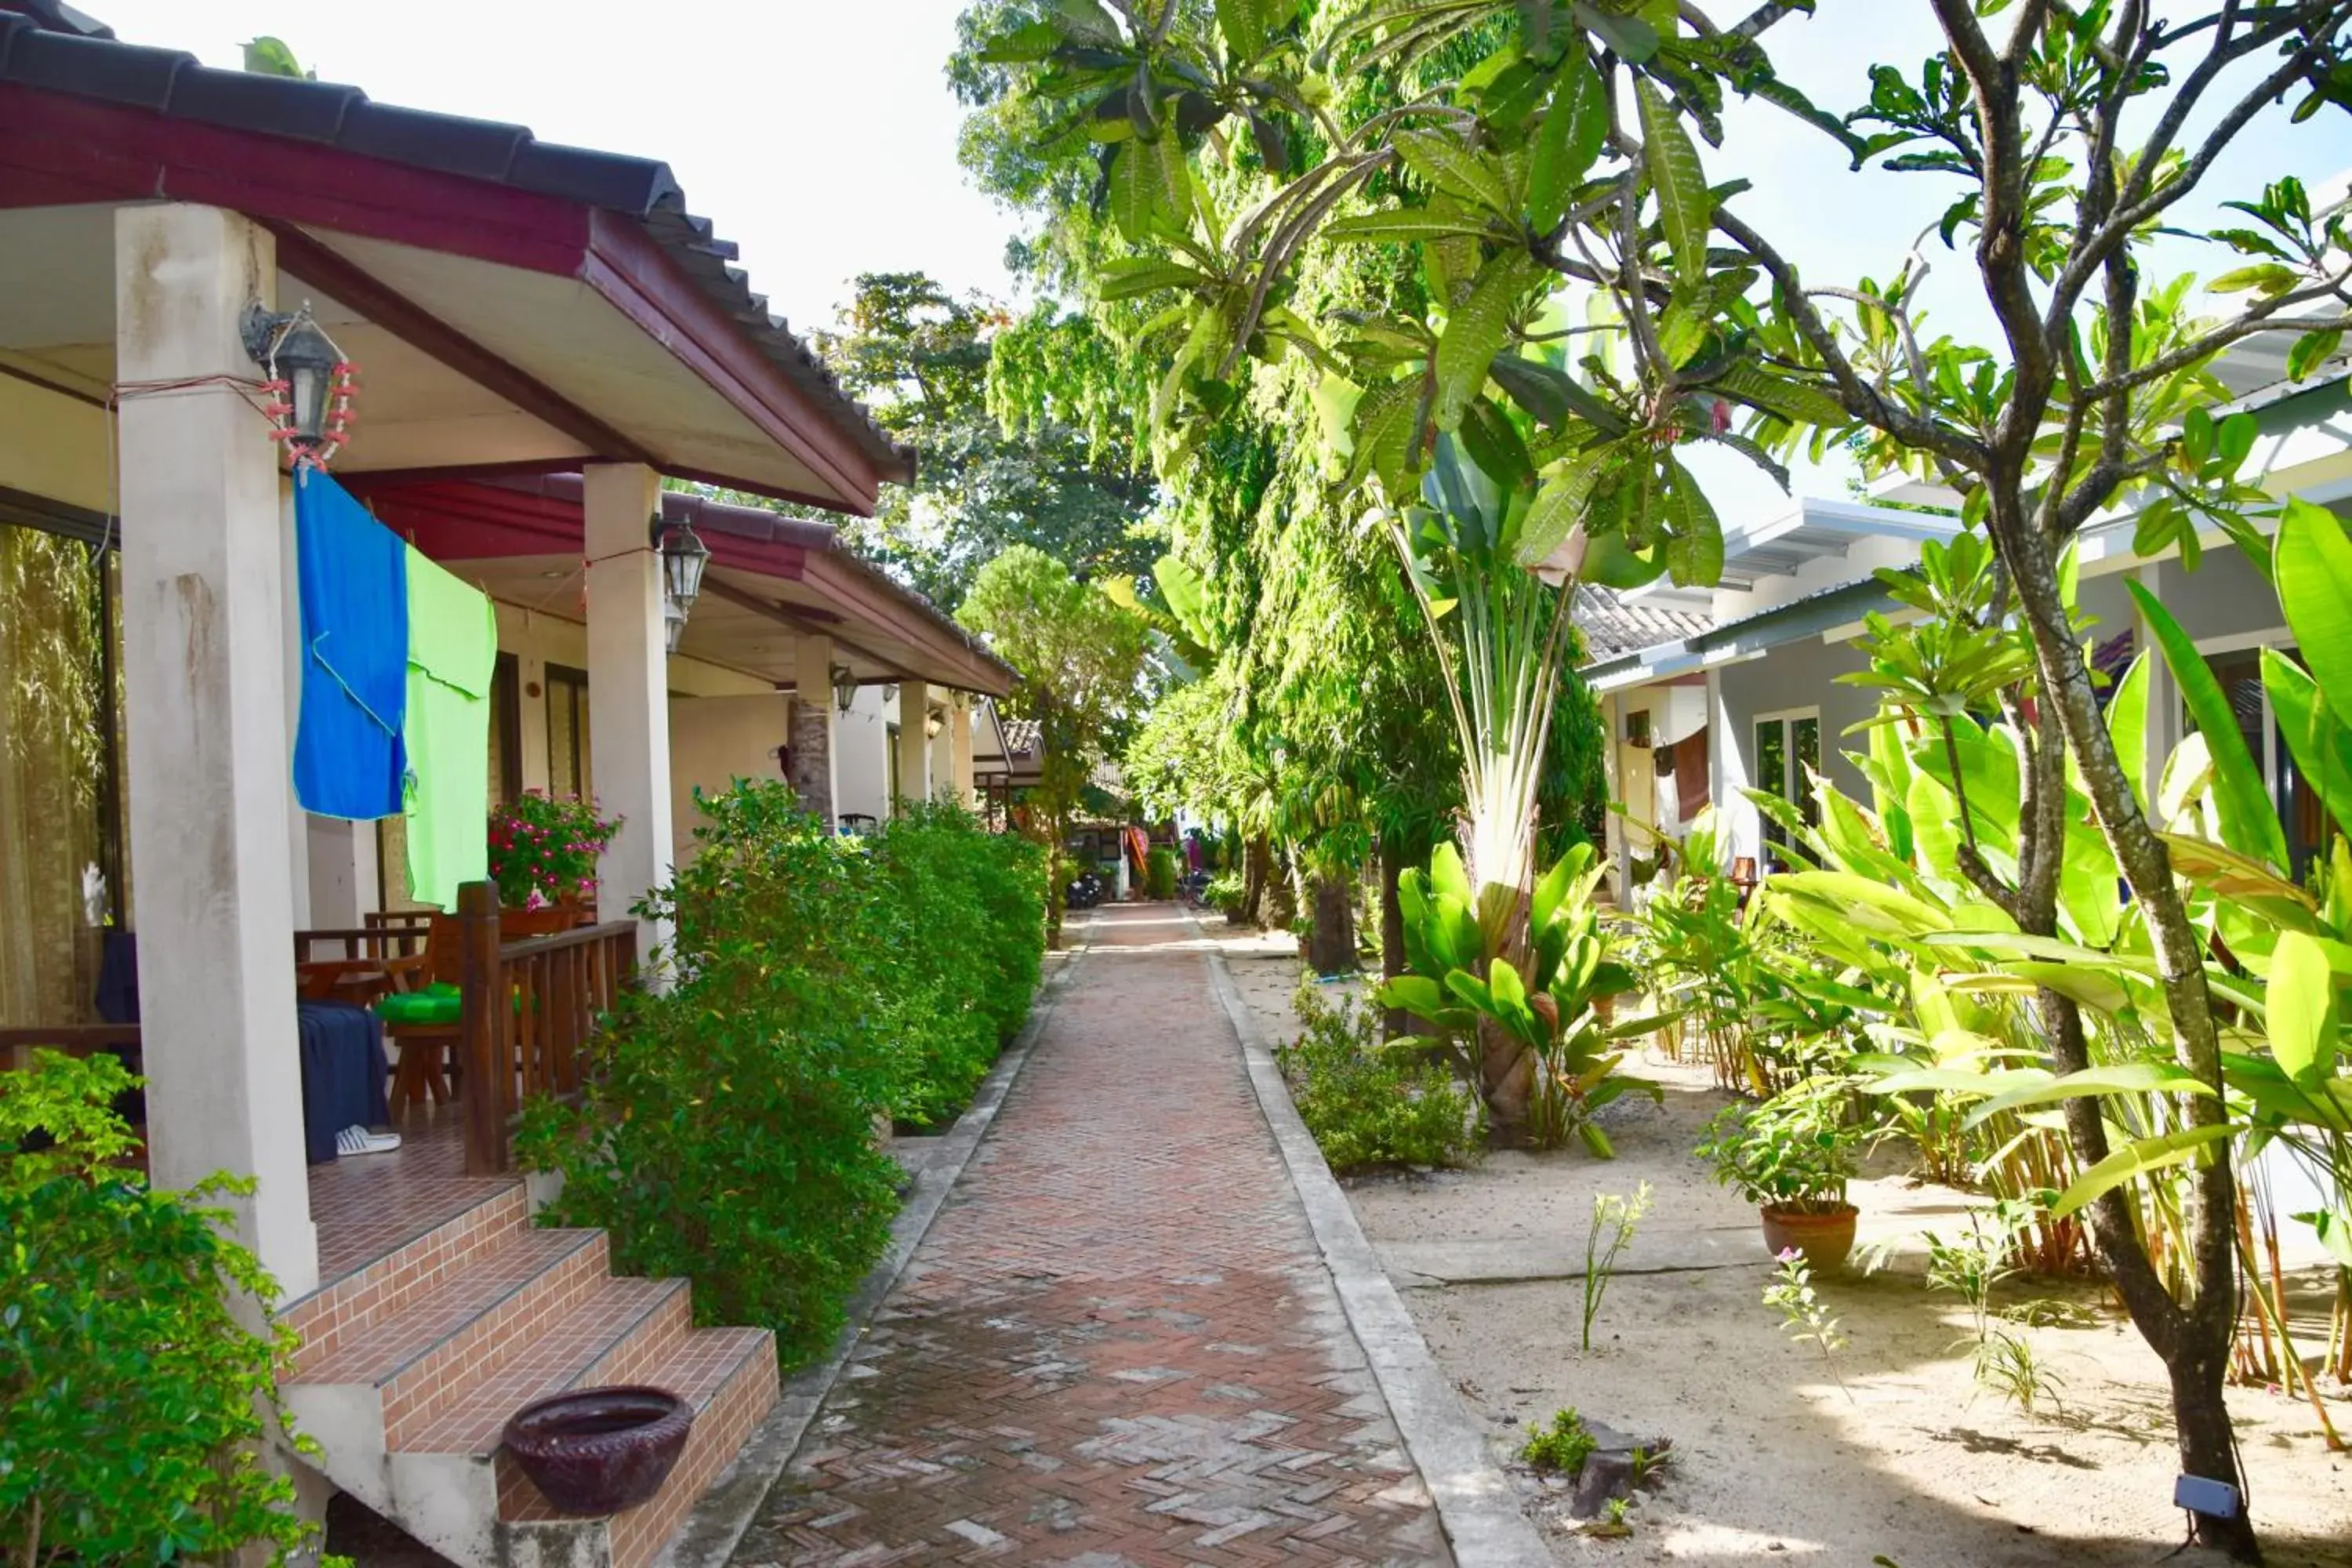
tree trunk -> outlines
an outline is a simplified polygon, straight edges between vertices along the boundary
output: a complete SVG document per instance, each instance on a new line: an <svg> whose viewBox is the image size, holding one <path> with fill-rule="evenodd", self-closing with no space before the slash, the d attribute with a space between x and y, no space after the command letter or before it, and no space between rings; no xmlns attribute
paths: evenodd
<svg viewBox="0 0 2352 1568"><path fill-rule="evenodd" d="M2050 546L2008 485L1995 483L1990 530L2017 592L2036 650L2044 700L2053 701L2098 821L2149 930L2181 1065L2218 1091L2213 1097L2185 1097L2189 1121L2202 1126L2226 1121L2218 1038L2202 966L2204 954L2176 884L2166 850L2141 811L2095 698L2084 657L2065 616ZM2242 1504L2233 1517L2193 1515L2197 1539L2242 1561L2260 1561L2231 1435L2222 1383L2237 1304L2234 1249L2235 1186L2227 1139L2221 1139L2189 1183L2186 1204L2194 1294L2187 1303L2175 1302L2150 1268L2122 1191L2094 1205L2092 1236L2137 1328L2168 1366L2183 1470L2235 1488ZM2076 1098L2064 1102L2071 1140L2085 1166L2107 1152L2095 1100ZM2086 1058L2076 1018L2074 1030L2053 1028L2062 1068Z"/></svg>
<svg viewBox="0 0 2352 1568"><path fill-rule="evenodd" d="M1264 834L1249 837L1244 851L1243 885L1240 908L1245 919L1252 923L1264 925L1265 912L1262 907L1268 886L1271 859L1270 845Z"/></svg>
<svg viewBox="0 0 2352 1568"><path fill-rule="evenodd" d="M1379 865L1381 883L1381 938L1383 980L1391 982L1406 973L1404 923L1400 894L1400 878L1404 866L1404 853L1393 837L1382 837ZM1384 1037L1392 1039L1412 1032L1411 1016L1401 1008L1390 1008L1384 1015Z"/></svg>
<svg viewBox="0 0 2352 1568"><path fill-rule="evenodd" d="M1497 1146L1513 1147L1525 1143L1535 1082L1536 1058L1527 1045L1492 1020L1481 1017L1476 1036L1480 1057L1481 1092L1487 1110L1492 1138Z"/></svg>
<svg viewBox="0 0 2352 1568"><path fill-rule="evenodd" d="M1324 872L1314 878L1312 916L1307 954L1309 963L1319 976L1352 973L1356 966L1353 877L1343 873Z"/></svg>

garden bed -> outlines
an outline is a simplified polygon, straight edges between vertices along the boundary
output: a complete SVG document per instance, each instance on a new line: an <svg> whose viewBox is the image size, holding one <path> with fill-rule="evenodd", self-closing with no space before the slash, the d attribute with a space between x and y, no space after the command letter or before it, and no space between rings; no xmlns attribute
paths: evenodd
<svg viewBox="0 0 2352 1568"><path fill-rule="evenodd" d="M2182 1539L2183 1516L2168 1505L2177 1460L2160 1364L2096 1285L2019 1279L1995 1297L2000 1308L2042 1301L2060 1322L2000 1324L2029 1344L2055 1399L2031 1417L1971 1377L1969 1314L1958 1300L1925 1289L1922 1231L1964 1234L1972 1195L1906 1179L1892 1149L1853 1188L1864 1243L1891 1238L1896 1249L1884 1272L1820 1282L1850 1342L1831 1360L1789 1338L1760 1294L1772 1275L1752 1210L1718 1187L1692 1151L1725 1096L1706 1071L1648 1056L1635 1070L1665 1086L1663 1106L1629 1097L1605 1113L1619 1158L1603 1163L1582 1152L1494 1153L1475 1170L1360 1178L1346 1184L1359 1217L1436 1357L1503 1459L1515 1455L1528 1424L1567 1405L1616 1429L1670 1436L1677 1458L1629 1515L1630 1538L1601 1541L1571 1534L1564 1489L1512 1465L1559 1563L1811 1561L1859 1567L1881 1557L1905 1568L1992 1568L2011 1564L2144 1564ZM2230 1397L2259 1524L2273 1564L2352 1564L2352 1459L2326 1452L2310 1406L2263 1390L2233 1389ZM1584 1247L1596 1194L1630 1194L1646 1181L1654 1199L1606 1296L1589 1355L1579 1349ZM1261 950L1229 959L1268 1041L1292 1038L1297 962ZM2307 1352L2325 1343L2326 1300L2315 1270L2295 1329ZM2330 1405L2338 1427L2352 1429L2352 1400Z"/></svg>

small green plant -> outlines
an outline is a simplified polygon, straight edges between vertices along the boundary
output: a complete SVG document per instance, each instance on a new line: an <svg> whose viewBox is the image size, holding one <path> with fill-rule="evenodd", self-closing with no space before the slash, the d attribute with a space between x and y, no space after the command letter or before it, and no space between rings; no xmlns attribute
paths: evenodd
<svg viewBox="0 0 2352 1568"><path fill-rule="evenodd" d="M1176 895L1179 872L1179 862L1175 851L1164 846L1152 847L1147 856L1145 870L1146 889L1150 898L1158 900L1172 900Z"/></svg>
<svg viewBox="0 0 2352 1568"><path fill-rule="evenodd" d="M1582 1289L1581 1350L1587 1353L1591 1350L1592 1330L1622 1249L1629 1244L1651 1204L1653 1188L1645 1180L1631 1198L1619 1194L1596 1194L1586 1246Z"/></svg>
<svg viewBox="0 0 2352 1568"><path fill-rule="evenodd" d="M1204 888L1203 896L1208 903L1230 919L1239 916L1245 889L1245 880L1239 872L1226 871L1214 876Z"/></svg>
<svg viewBox="0 0 2352 1568"><path fill-rule="evenodd" d="M1848 1343L1837 1319L1832 1315L1812 1283L1811 1269L1801 1253L1791 1247L1779 1254L1775 1274L1762 1292L1762 1301L1782 1313L1784 1329L1796 1342L1814 1344L1842 1391L1851 1397L1832 1357Z"/></svg>
<svg viewBox="0 0 2352 1568"><path fill-rule="evenodd" d="M1380 1039L1377 1010L1344 995L1333 1004L1312 984L1302 984L1293 1002L1303 1028L1300 1038L1276 1054L1299 1113L1335 1173L1395 1166L1459 1167L1474 1163L1480 1150L1482 1126L1476 1099L1440 1068L1412 1060L1409 1051L1383 1046Z"/></svg>
<svg viewBox="0 0 2352 1568"><path fill-rule="evenodd" d="M1520 1449L1519 1458L1539 1472L1557 1474L1573 1479L1580 1475L1586 1462L1598 1447L1598 1438L1589 1430L1576 1407L1558 1409L1548 1427L1530 1423L1528 1438Z"/></svg>
<svg viewBox="0 0 2352 1568"><path fill-rule="evenodd" d="M1625 1539L1633 1536L1633 1531L1628 1516L1631 1509L1631 1500L1623 1497L1612 1497L1604 1500L1602 1515L1580 1527L1580 1533L1593 1539Z"/></svg>
<svg viewBox="0 0 2352 1568"><path fill-rule="evenodd" d="M1657 1447L1637 1447L1630 1453L1630 1485L1636 1489L1644 1489L1657 1480L1673 1463L1674 1452L1671 1443L1662 1441Z"/></svg>
<svg viewBox="0 0 2352 1568"><path fill-rule="evenodd" d="M2031 1416L2041 1401L2053 1402L2060 1380L2041 1365L2030 1342L1997 1325L1991 1297L1997 1286L2015 1276L2016 1225L2006 1211L1997 1214L1992 1227L1986 1227L1982 1215L1970 1215L1970 1231L1965 1241L1948 1242L1932 1231L1924 1237L1927 1250L1927 1287L1958 1296L1970 1310L1972 1331L1956 1343L1970 1346L1973 1379L1979 1386L1992 1389Z"/></svg>
<svg viewBox="0 0 2352 1568"><path fill-rule="evenodd" d="M1834 1075L1806 1078L1759 1105L1730 1105L1714 1118L1696 1153L1714 1162L1717 1180L1759 1206L1808 1214L1834 1214L1845 1209L1847 1184L1854 1173L1867 1130L1850 1121L1847 1086Z"/></svg>
<svg viewBox="0 0 2352 1568"><path fill-rule="evenodd" d="M250 1184L218 1176L186 1194L154 1192L128 1163L137 1145L112 1105L139 1082L109 1056L81 1060L37 1050L27 1071L0 1072L0 1229L12 1244L0 1247L0 1556L14 1568L249 1560L281 1565L311 1546L318 1531L297 1516L291 1482L265 1469L260 1451L275 1429L291 1431L273 1375L297 1342L282 1325L254 1334L238 1319L255 1302L274 1301L278 1289L252 1255L227 1236L228 1215L205 1200L250 1192ZM297 1436L297 1450L315 1455L316 1446Z"/></svg>

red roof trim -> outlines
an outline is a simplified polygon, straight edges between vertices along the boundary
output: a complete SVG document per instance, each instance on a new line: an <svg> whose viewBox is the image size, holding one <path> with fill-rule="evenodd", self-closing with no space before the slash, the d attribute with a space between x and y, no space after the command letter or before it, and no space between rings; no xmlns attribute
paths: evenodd
<svg viewBox="0 0 2352 1568"><path fill-rule="evenodd" d="M591 213L591 237L580 278L740 409L773 441L837 489L852 511L873 514L881 478L851 440L771 361L746 339L740 326L683 274L638 222L600 209Z"/></svg>
<svg viewBox="0 0 2352 1568"><path fill-rule="evenodd" d="M312 143L239 132L9 83L0 83L0 206L47 205L61 199L83 201L160 198L222 206L259 217L309 225L550 274L573 276L588 246L590 209L551 197L420 169Z"/></svg>
<svg viewBox="0 0 2352 1568"><path fill-rule="evenodd" d="M544 555L580 555L584 548L584 521L580 501L504 485L456 480L419 483L383 482L362 472L341 475L342 481L382 521L435 560L444 563ZM754 540L713 530L701 534L716 563L789 580L801 579L811 552L806 546L772 540Z"/></svg>

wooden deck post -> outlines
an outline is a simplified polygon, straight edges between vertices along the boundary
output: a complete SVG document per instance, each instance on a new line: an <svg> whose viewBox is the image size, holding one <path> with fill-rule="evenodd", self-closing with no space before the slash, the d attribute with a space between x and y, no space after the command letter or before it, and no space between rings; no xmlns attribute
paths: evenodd
<svg viewBox="0 0 2352 1568"><path fill-rule="evenodd" d="M507 1127L512 1072L505 1040L509 1009L500 1004L501 942L497 889L491 882L473 882L460 886L457 912L462 959L459 1056L461 1060L467 1173L470 1175L501 1174L510 1168Z"/></svg>

